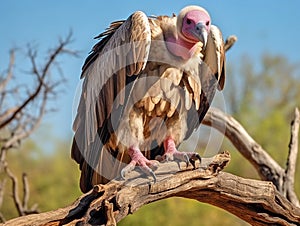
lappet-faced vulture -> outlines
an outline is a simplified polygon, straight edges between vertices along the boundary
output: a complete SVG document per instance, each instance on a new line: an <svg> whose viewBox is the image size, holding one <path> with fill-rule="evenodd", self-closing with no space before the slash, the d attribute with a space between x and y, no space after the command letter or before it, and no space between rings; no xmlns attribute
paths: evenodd
<svg viewBox="0 0 300 226"><path fill-rule="evenodd" d="M192 152L181 152L177 150L181 142L190 137L193 131L198 128L209 107L217 89L223 89L225 77L225 61L224 44L221 32L216 26L212 25L210 16L206 10L198 6L188 6L181 10L178 16L155 16L148 17L141 11L134 12L127 20L114 22L110 26L106 31L97 36L100 40L94 47L83 65L81 77L83 79L82 92L73 126L75 133L71 153L72 157L80 166L81 172L80 187L83 192L87 192L95 184L104 183L121 176L125 178L127 174L137 166L141 167L143 173L152 176L155 181L155 168L159 165L158 161L176 160L194 163L197 159L201 160L199 154Z"/></svg>

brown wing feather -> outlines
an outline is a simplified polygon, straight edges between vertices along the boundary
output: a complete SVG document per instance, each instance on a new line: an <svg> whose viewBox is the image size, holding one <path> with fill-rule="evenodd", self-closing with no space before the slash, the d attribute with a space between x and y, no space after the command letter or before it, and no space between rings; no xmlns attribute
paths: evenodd
<svg viewBox="0 0 300 226"><path fill-rule="evenodd" d="M98 164L99 156L103 155L101 152L103 146L108 140L112 132L112 125L109 119L112 111L117 110L124 104L126 93L121 91L125 88L126 84L137 77L132 75L138 74L144 69L148 57L151 40L151 31L149 25L148 19L143 12L135 12L125 21L119 21L112 23L110 28L95 38L102 38L93 48L90 54L83 65L81 78L84 78L81 97L73 127L75 133L71 152L71 156L79 163L82 171L80 184L82 191L87 192L91 187L94 172L93 169ZM128 76L133 77L130 80Z"/></svg>
<svg viewBox="0 0 300 226"><path fill-rule="evenodd" d="M212 25L211 30L209 35L207 45L204 54L203 62L200 66L201 89L200 102L200 106L196 113L196 115L192 108L188 113L188 130L186 135L186 139L191 135L194 130L199 126L210 106L214 96L217 89L221 91L224 87L225 81L225 58L224 43L222 35L220 30L216 26Z"/></svg>
<svg viewBox="0 0 300 226"><path fill-rule="evenodd" d="M215 76L219 84L218 89L221 90L224 88L225 80L225 56L224 43L223 39L222 34L218 27L211 25L211 30L208 39L207 47L205 52L204 61L208 66L210 71L210 74Z"/></svg>

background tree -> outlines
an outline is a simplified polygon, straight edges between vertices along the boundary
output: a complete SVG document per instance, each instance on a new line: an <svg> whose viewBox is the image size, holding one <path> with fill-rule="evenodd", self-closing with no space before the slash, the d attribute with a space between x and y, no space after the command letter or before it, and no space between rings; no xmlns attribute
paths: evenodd
<svg viewBox="0 0 300 226"><path fill-rule="evenodd" d="M32 68L22 68L21 73L16 73L16 53L21 52L21 49L13 48L9 54L9 63L6 71L2 72L0 79L0 171L1 175L0 184L0 208L3 207L3 201L5 205L3 212L14 212L7 209L11 207L8 200L4 197L7 186L5 186L8 180L11 180L12 185L12 200L19 216L38 212L37 204L29 205L29 186L27 173L22 172L22 180L15 175L10 168L11 163L18 161L20 166L25 166L28 158L26 155L30 154L28 150L23 153L18 153L18 157L13 160L9 161L7 157L7 153L12 150L19 150L22 142L32 134L39 126L45 114L54 111L52 104L61 93L61 86L66 80L63 75L58 59L61 55L66 54L76 56L76 52L68 48L72 40L72 33L70 32L67 37L58 41L58 45L49 51L44 62L40 61L41 57L38 54L37 47L28 44L26 48L26 57ZM1 220L5 222L5 214L0 213ZM18 184L22 181L22 187Z"/></svg>

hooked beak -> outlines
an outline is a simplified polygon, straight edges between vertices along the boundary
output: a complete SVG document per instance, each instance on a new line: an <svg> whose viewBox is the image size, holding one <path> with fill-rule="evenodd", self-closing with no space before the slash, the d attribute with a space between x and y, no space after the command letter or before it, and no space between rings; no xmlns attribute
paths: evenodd
<svg viewBox="0 0 300 226"><path fill-rule="evenodd" d="M196 24L195 29L193 32L193 33L195 37L196 38L203 43L203 48L205 48L207 43L208 36L208 32L206 28L205 24L204 24L201 22L200 22Z"/></svg>

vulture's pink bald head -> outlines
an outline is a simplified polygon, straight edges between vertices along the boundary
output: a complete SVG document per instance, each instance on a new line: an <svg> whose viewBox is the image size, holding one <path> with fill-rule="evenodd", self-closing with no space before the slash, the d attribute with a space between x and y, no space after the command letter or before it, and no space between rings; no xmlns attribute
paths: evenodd
<svg viewBox="0 0 300 226"><path fill-rule="evenodd" d="M209 15L207 11L201 7L197 6L189 6L183 9L182 9L178 17L177 25L179 29L179 33L181 33L182 38L186 39L186 41L194 43L201 41L205 47L207 40L207 36L210 31L211 20Z"/></svg>
<svg viewBox="0 0 300 226"><path fill-rule="evenodd" d="M201 7L197 6L187 6L181 10L177 18L177 37L169 36L166 37L167 42L167 46L170 52L175 55L183 58L184 59L188 59L193 56L196 51L197 47L200 41L202 43L201 47L205 50L208 38L208 35L210 31L211 22L210 17L207 11Z"/></svg>

